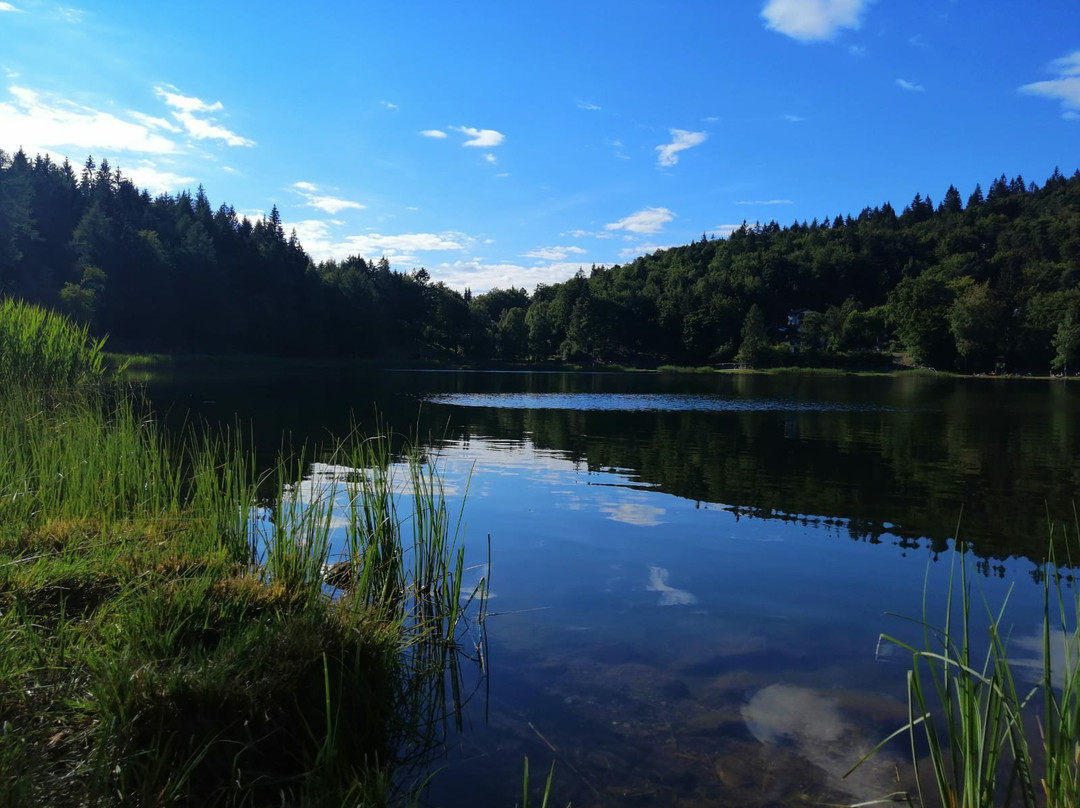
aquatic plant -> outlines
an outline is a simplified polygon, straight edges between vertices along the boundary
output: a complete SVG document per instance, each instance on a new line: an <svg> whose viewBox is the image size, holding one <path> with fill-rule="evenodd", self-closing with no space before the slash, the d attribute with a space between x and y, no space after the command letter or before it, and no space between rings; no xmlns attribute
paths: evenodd
<svg viewBox="0 0 1080 808"><path fill-rule="evenodd" d="M1041 573L1044 588L1040 677L1033 688L1018 687L1017 664L1010 656L1010 639L1005 621L1008 597L996 611L984 602L987 622L986 638L973 634L972 621L980 610L972 598L965 545L956 544L943 624L932 623L925 600L923 619L914 621L922 628L923 641L920 647L884 633L881 638L911 653L912 664L907 676L909 721L856 764L852 771L892 740L907 734L913 763L917 768L925 748L933 782L916 781L919 803L926 806L928 791L949 808L993 808L1000 805L1047 806L1051 808L1080 805L1080 618L1080 596L1066 570L1059 567L1054 554L1055 536L1051 529L1049 556ZM1079 519L1074 537L1080 534Z"/></svg>

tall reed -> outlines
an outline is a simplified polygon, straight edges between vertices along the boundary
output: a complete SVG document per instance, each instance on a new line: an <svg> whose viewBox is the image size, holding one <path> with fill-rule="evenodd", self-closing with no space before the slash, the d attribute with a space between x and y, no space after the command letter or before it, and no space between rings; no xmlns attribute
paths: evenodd
<svg viewBox="0 0 1080 808"><path fill-rule="evenodd" d="M104 338L92 339L86 326L77 325L63 316L45 309L10 299L0 300L0 385L6 387L29 384L42 388L66 389L84 382L100 380L105 374Z"/></svg>
<svg viewBox="0 0 1080 808"><path fill-rule="evenodd" d="M275 472L277 496L259 497L267 488L236 433L163 434L134 392L98 384L100 346L74 325L13 304L3 304L7 343L38 346L19 352L5 348L0 367L0 456L0 665L0 806L45 805L373 805L385 802L396 760L431 737L431 727L447 713L446 681L456 681L462 568L460 540L434 467L416 451L391 458L387 439L375 436L349 455L340 448L332 475L305 478L306 465L280 462ZM330 551L344 529L354 584L336 595L324 580Z"/></svg>
<svg viewBox="0 0 1080 808"><path fill-rule="evenodd" d="M973 601L965 545L959 542L954 553L943 623L933 623L924 599L923 619L915 621L924 633L921 647L886 634L881 638L911 653L912 664L907 676L909 722L886 739L851 770L897 737L908 735L912 760L918 772L924 749L931 777L916 780L919 805L933 804L928 795L949 808L994 808L1011 805L1063 808L1080 805L1080 631L1080 594L1071 584L1067 569L1059 566L1054 556L1055 537L1053 528L1050 537L1051 552L1042 570L1043 608L1040 678L1033 687L1020 687L1006 624L1008 596L997 610ZM974 635L971 621L985 611L987 630L986 637ZM1073 540L1080 535L1080 519Z"/></svg>

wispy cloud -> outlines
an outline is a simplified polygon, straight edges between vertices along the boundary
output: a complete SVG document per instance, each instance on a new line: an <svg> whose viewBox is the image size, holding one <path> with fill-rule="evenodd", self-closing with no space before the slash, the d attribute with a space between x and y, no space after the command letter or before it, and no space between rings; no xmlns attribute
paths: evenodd
<svg viewBox="0 0 1080 808"><path fill-rule="evenodd" d="M598 111L602 110L602 107L593 103L579 99L576 102L577 107L580 109L590 111Z"/></svg>
<svg viewBox="0 0 1080 808"><path fill-rule="evenodd" d="M320 187L310 182L300 181L293 183L292 187L298 193L305 198L305 206L310 207L334 215L341 211L350 209L361 210L365 208L364 204L319 192Z"/></svg>
<svg viewBox="0 0 1080 808"><path fill-rule="evenodd" d="M211 113L223 111L222 102L208 103L196 97L184 96L174 87L163 85L155 88L155 92L172 110L173 116L190 136L197 140L219 140L230 146L239 146L250 147L255 145L253 141L239 135L216 123Z"/></svg>
<svg viewBox="0 0 1080 808"><path fill-rule="evenodd" d="M421 130L419 134L424 137L436 139L444 139L448 137L447 133L441 130L436 129Z"/></svg>
<svg viewBox="0 0 1080 808"><path fill-rule="evenodd" d="M895 81L896 85L907 91L918 92L924 92L925 88L923 85L912 82L902 78L897 78Z"/></svg>
<svg viewBox="0 0 1080 808"><path fill-rule="evenodd" d="M803 117L795 114L785 114L782 116L783 120L794 123L803 122L807 119Z"/></svg>
<svg viewBox="0 0 1080 808"><path fill-rule="evenodd" d="M522 254L522 257L536 258L547 261L561 261L571 255L583 255L587 253L586 250L576 246L554 246L538 248Z"/></svg>
<svg viewBox="0 0 1080 808"><path fill-rule="evenodd" d="M1019 88L1020 92L1061 101L1062 117L1069 120L1080 120L1080 49L1064 57L1054 60L1048 67L1049 71L1058 75L1055 79L1028 84Z"/></svg>
<svg viewBox="0 0 1080 808"><path fill-rule="evenodd" d="M491 153L485 153L482 158L487 162L491 164L494 164L498 161L495 155Z"/></svg>
<svg viewBox="0 0 1080 808"><path fill-rule="evenodd" d="M155 194L173 192L191 187L196 181L195 177L181 175L162 168L152 161L143 160L132 166L126 167L123 173L140 188Z"/></svg>
<svg viewBox="0 0 1080 808"><path fill-rule="evenodd" d="M365 208L364 205L353 201L331 196L323 195L311 195L305 205L325 212L334 215L343 210L352 209L360 210Z"/></svg>
<svg viewBox="0 0 1080 808"><path fill-rule="evenodd" d="M734 232L744 225L741 223L739 224L722 224L714 226L709 232L713 235L723 238L730 236Z"/></svg>
<svg viewBox="0 0 1080 808"><path fill-rule="evenodd" d="M641 234L652 234L660 231L664 225L675 218L675 214L667 208L661 207L647 207L613 223L605 224L605 229L610 231L619 230Z"/></svg>
<svg viewBox="0 0 1080 808"><path fill-rule="evenodd" d="M735 202L736 205L747 205L751 206L768 205L780 205L793 204L793 201L788 199L770 199L768 200L740 200Z"/></svg>
<svg viewBox="0 0 1080 808"><path fill-rule="evenodd" d="M665 167L675 166L678 162L678 153L701 144L708 138L705 132L693 132L677 129L670 129L670 133L673 138L672 142L655 147L658 154L658 165Z"/></svg>
<svg viewBox="0 0 1080 808"><path fill-rule="evenodd" d="M618 257L622 260L631 260L645 255L654 253L659 250L669 249L672 245L661 245L653 243L643 243L618 250Z"/></svg>
<svg viewBox="0 0 1080 808"><path fill-rule="evenodd" d="M850 55L857 57L863 57L867 54L867 50L866 46L860 45L849 45L847 49Z"/></svg>
<svg viewBox="0 0 1080 808"><path fill-rule="evenodd" d="M135 120L147 127L151 129L158 129L177 134L182 132L182 129L166 119L134 111L127 113Z"/></svg>
<svg viewBox="0 0 1080 808"><path fill-rule="evenodd" d="M21 145L29 151L43 151L53 148L73 147L81 152L105 149L117 152L131 152L145 154L168 154L177 152L180 148L175 141L158 133L144 122L125 120L113 114L81 105L22 86L9 86L12 101L0 104L0 131L18 134Z"/></svg>
<svg viewBox="0 0 1080 808"><path fill-rule="evenodd" d="M22 10L7 2L0 2L0 13L5 12L19 12Z"/></svg>
<svg viewBox="0 0 1080 808"><path fill-rule="evenodd" d="M356 254L369 260L385 256L394 264L410 267L419 263L418 254L425 252L460 252L471 248L476 240L460 232L387 234L371 233L355 235L338 235L341 222L313 219L284 224L287 229L295 229L304 248L315 260L342 259Z"/></svg>
<svg viewBox="0 0 1080 808"><path fill-rule="evenodd" d="M399 112L400 110L399 106L391 102L385 101L381 101L380 104L383 108L393 112Z"/></svg>
<svg viewBox="0 0 1080 808"><path fill-rule="evenodd" d="M59 18L71 24L77 24L82 22L84 17L84 12L80 9L60 6L56 8L54 14Z"/></svg>
<svg viewBox="0 0 1080 808"><path fill-rule="evenodd" d="M470 127L449 127L454 130L466 135L467 139L462 145L468 147L491 148L496 147L504 143L506 138L505 135L495 130L487 129L478 129Z"/></svg>
<svg viewBox="0 0 1080 808"><path fill-rule="evenodd" d="M872 0L768 0L762 11L767 27L780 33L801 41L831 40L842 28L855 29L860 26L862 13Z"/></svg>

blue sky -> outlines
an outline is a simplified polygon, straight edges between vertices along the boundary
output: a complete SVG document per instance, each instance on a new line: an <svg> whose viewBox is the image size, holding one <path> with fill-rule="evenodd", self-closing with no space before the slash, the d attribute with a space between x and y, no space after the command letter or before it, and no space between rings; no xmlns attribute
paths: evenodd
<svg viewBox="0 0 1080 808"><path fill-rule="evenodd" d="M204 186L213 205L232 204L240 214L259 216L274 205L314 258L385 255L399 271L421 267L454 288L526 287L563 280L583 265L623 263L645 252L727 232L744 220L789 222L850 213L890 200L899 210L918 192L938 202L950 182L965 196L1001 173L1041 182L1058 166L1069 175L1080 166L1080 9L1074 0L822 0L493 2L282 2L98 2L65 6L48 0L0 1L0 148L69 157L74 164L103 157L153 194Z"/></svg>

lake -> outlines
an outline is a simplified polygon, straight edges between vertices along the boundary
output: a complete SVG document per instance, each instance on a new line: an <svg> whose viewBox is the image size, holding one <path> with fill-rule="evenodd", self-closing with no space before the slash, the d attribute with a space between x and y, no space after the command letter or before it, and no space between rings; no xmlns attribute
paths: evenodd
<svg viewBox="0 0 1080 808"><path fill-rule="evenodd" d="M974 592L999 605L1012 588L1007 616L1018 671L1035 681L1041 637L1039 559L1047 547L1048 517L1071 524L1078 483L1080 388L1059 381L809 375L738 375L282 370L167 373L148 384L149 397L172 425L192 416L246 426L263 457L382 423L415 436L437 462L454 509L461 504L471 580L489 576L487 678L471 675L462 729L450 729L427 798L439 806L511 805L520 800L522 761L528 755L534 783L540 784L554 761L557 805L815 805L883 796L909 776L903 745L888 749L845 781L839 778L860 756L905 720L908 654L878 637L884 632L916 641L920 630L897 615L920 617L926 590L930 618L942 616L956 535L969 544Z"/></svg>

